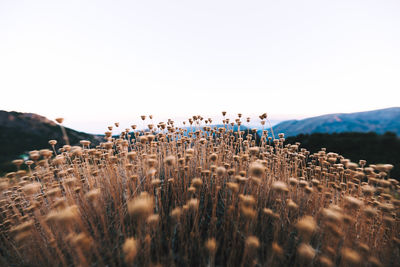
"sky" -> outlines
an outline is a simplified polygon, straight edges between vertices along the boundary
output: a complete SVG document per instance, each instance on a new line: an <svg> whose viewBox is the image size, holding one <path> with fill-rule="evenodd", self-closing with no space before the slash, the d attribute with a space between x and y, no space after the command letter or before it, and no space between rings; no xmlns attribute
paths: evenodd
<svg viewBox="0 0 400 267"><path fill-rule="evenodd" d="M195 114L220 119L221 111L226 110L233 119L238 112L254 118L266 111L271 121L302 118L330 113L353 112L400 106L400 0L319 0L207 1L151 1L83 1L41 1L0 0L0 110L38 113L49 118L64 117L66 126L91 133L103 133L109 125L119 121L122 128L141 123L140 116L152 114L156 123L171 118L178 122Z"/></svg>

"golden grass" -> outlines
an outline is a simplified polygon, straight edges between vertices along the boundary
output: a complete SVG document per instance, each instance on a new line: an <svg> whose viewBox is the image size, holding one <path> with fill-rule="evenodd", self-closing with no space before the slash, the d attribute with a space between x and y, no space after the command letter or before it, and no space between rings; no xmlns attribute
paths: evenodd
<svg viewBox="0 0 400 267"><path fill-rule="evenodd" d="M312 155L298 144L284 144L284 134L279 134L277 139L265 129L258 138L254 131L240 131L241 113L234 122L229 122L224 111L224 127L211 127L212 120L194 116L188 120L191 130L174 127L173 121L156 125L149 124L147 131L136 130L136 125L132 125L133 133L127 128L118 138L112 137L112 125L108 129L105 142L94 148L89 141L81 140L81 147L67 145L56 150L56 140L50 140L51 149L30 152L29 172L20 171L8 174L0 184L0 254L0 264L14 266L257 266L394 266L400 262L399 193L399 181L390 178L391 165L367 165L364 160L357 164L335 153L328 153L324 149ZM260 116L262 126L268 117L264 114ZM14 162L18 168L24 163L18 160ZM239 131L232 131L235 125L239 126ZM144 126L147 117L142 115Z"/></svg>

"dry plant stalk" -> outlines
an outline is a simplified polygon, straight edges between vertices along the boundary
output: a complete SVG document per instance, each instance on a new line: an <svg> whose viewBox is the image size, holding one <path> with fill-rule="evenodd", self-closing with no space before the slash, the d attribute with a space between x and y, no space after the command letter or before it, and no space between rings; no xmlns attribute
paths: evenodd
<svg viewBox="0 0 400 267"><path fill-rule="evenodd" d="M119 123L110 126L105 134L105 141L96 146L85 140L80 141L80 146L67 145L57 148L57 140L49 140L51 149L30 152L30 159L13 161L19 171L7 175L0 183L0 264L4 266L207 266L394 266L400 262L399 181L390 178L391 164L367 165L365 161L356 164L340 155L324 150L312 154L298 144L286 144L283 133L276 137L266 130L261 131L246 129L242 124L242 114L231 121L223 111L223 127L213 126L212 119L204 119L200 114L190 117L185 128L175 127L172 120L155 125L152 116L140 116L147 129L138 130L136 124L114 136L112 131L119 127ZM268 122L266 113L259 117L263 126ZM24 164L28 165L29 173L19 169ZM58 121L63 130L61 117Z"/></svg>

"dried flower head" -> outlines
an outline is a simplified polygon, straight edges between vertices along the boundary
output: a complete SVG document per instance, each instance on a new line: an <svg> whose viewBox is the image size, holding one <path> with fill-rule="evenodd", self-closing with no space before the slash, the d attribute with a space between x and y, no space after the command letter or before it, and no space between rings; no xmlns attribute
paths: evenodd
<svg viewBox="0 0 400 267"><path fill-rule="evenodd" d="M153 215L148 216L146 220L146 222L150 225L156 224L158 223L160 218L158 214L151 214Z"/></svg>
<svg viewBox="0 0 400 267"><path fill-rule="evenodd" d="M193 180L192 178L192 183L193 187L198 188L200 188L201 187L203 183L201 179L202 178L194 178Z"/></svg>
<svg viewBox="0 0 400 267"><path fill-rule="evenodd" d="M216 172L216 173L218 177L222 177L226 172L226 171L225 167L219 166L221 167L217 167Z"/></svg>
<svg viewBox="0 0 400 267"><path fill-rule="evenodd" d="M215 238L209 238L205 243L205 247L207 250L209 254L214 255L216 253L217 247L216 241Z"/></svg>
<svg viewBox="0 0 400 267"><path fill-rule="evenodd" d="M100 188L96 188L98 189L93 189L86 193L85 196L86 196L88 200L93 202L97 200L99 197L101 192Z"/></svg>
<svg viewBox="0 0 400 267"><path fill-rule="evenodd" d="M309 216L304 216L297 222L296 227L300 234L305 238L309 239L314 232L315 232L317 225L313 217Z"/></svg>
<svg viewBox="0 0 400 267"><path fill-rule="evenodd" d="M258 248L260 245L259 239L255 236L250 236L246 238L245 244L246 248L250 250L254 250Z"/></svg>
<svg viewBox="0 0 400 267"><path fill-rule="evenodd" d="M146 192L142 192L139 196L129 201L128 202L128 210L129 214L135 217L145 219L152 213L153 213L154 205L154 201L152 197Z"/></svg>
<svg viewBox="0 0 400 267"><path fill-rule="evenodd" d="M80 233L76 235L74 235L71 239L71 243L76 246L83 250L89 250L90 248L93 244L93 240L91 237L84 233Z"/></svg>
<svg viewBox="0 0 400 267"><path fill-rule="evenodd" d="M32 183L26 184L22 189L26 194L31 195L39 192L41 188L41 184L38 182L34 182Z"/></svg>
<svg viewBox="0 0 400 267"><path fill-rule="evenodd" d="M272 185L272 189L276 191L277 193L281 193L287 191L288 189L286 183L285 183L281 181L275 181Z"/></svg>
<svg viewBox="0 0 400 267"><path fill-rule="evenodd" d="M357 209L362 206L363 202L360 200L354 197L348 196L346 196L345 199L346 203L349 207L353 209Z"/></svg>
<svg viewBox="0 0 400 267"><path fill-rule="evenodd" d="M228 182L227 185L228 188L232 191L236 193L239 191L239 185L236 183L232 182Z"/></svg>
<svg viewBox="0 0 400 267"><path fill-rule="evenodd" d="M199 204L199 200L195 198L193 198L189 200L187 204L188 206L191 210L196 211L198 208Z"/></svg>
<svg viewBox="0 0 400 267"><path fill-rule="evenodd" d="M249 169L249 173L250 175L258 178L262 178L264 176L265 170L265 166L258 162L254 162L250 164Z"/></svg>
<svg viewBox="0 0 400 267"><path fill-rule="evenodd" d="M180 217L182 213L182 209L179 207L177 207L173 209L170 214L171 216L172 217L176 220L178 220Z"/></svg>
<svg viewBox="0 0 400 267"><path fill-rule="evenodd" d="M308 262L312 261L316 254L315 249L314 249L309 245L305 243L301 243L298 247L297 251L300 258Z"/></svg>
<svg viewBox="0 0 400 267"><path fill-rule="evenodd" d="M272 250L276 256L277 255L280 259L281 258L284 256L284 252L282 247L277 244L279 243L273 242L272 245Z"/></svg>
<svg viewBox="0 0 400 267"><path fill-rule="evenodd" d="M318 260L321 265L321 266L326 267L330 267L334 266L333 262L328 257L324 256L320 256L318 259Z"/></svg>
<svg viewBox="0 0 400 267"><path fill-rule="evenodd" d="M176 160L175 156L171 155L169 156L167 156L164 161L167 166L174 166L176 164Z"/></svg>
<svg viewBox="0 0 400 267"><path fill-rule="evenodd" d="M344 261L350 263L354 265L359 264L361 261L361 259L360 255L354 250L346 247L342 249L341 252L343 260Z"/></svg>
<svg viewBox="0 0 400 267"><path fill-rule="evenodd" d="M66 224L76 222L79 217L79 212L78 207L77 205L73 205L65 208L61 210L54 210L50 211L46 218L47 221L52 222L52 221L61 223Z"/></svg>
<svg viewBox="0 0 400 267"><path fill-rule="evenodd" d="M125 263L129 264L133 264L133 262L137 254L138 250L138 241L136 241L132 236L131 238L127 238L124 243L123 246L124 257Z"/></svg>

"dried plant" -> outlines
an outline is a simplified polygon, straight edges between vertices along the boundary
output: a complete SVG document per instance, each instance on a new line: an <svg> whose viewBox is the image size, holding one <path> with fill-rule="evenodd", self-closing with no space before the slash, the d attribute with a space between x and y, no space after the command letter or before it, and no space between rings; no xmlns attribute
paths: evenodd
<svg viewBox="0 0 400 267"><path fill-rule="evenodd" d="M284 134L274 135L273 131L262 130L260 136L257 131L243 128L240 114L231 121L223 111L223 127L212 126L212 119L205 119L200 115L191 116L184 128L175 127L172 120L155 124L151 115L140 117L147 129L138 130L136 124L116 135L112 132L120 123L108 127L104 142L97 146L83 139L78 146L66 145L57 149L57 140L49 140L51 149L30 152L30 160L14 160L19 171L7 175L0 181L0 266L243 266L394 266L400 262L399 181L390 177L391 164L368 165L365 161L355 163L337 154L322 149L313 155L299 144L285 144ZM263 128L268 119L265 113L259 116ZM63 119L59 118L58 122L64 134ZM29 165L27 172L20 169L23 164Z"/></svg>

